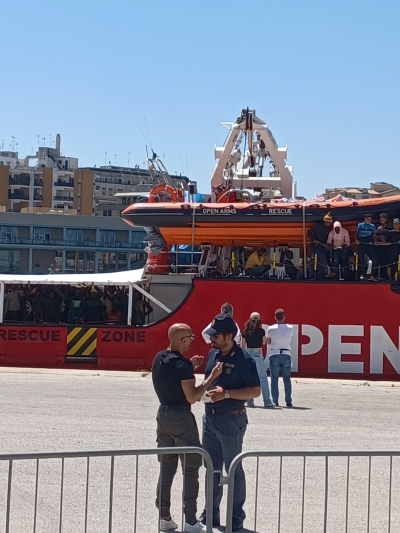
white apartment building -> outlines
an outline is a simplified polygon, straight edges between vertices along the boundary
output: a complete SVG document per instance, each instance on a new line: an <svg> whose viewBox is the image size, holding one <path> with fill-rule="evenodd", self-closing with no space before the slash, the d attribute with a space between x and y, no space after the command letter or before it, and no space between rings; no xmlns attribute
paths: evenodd
<svg viewBox="0 0 400 533"><path fill-rule="evenodd" d="M5 206L7 211L16 212L42 207L68 210L73 208L74 202L74 172L78 167L78 158L66 157L61 154L61 137L57 135L55 148L39 147L36 154L20 159L17 152L7 151L0 151L0 205Z"/></svg>

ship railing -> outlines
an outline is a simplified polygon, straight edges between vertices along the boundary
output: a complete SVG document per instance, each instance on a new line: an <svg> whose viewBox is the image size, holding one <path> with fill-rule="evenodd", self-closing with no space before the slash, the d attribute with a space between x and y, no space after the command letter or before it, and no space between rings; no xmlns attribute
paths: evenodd
<svg viewBox="0 0 400 533"><path fill-rule="evenodd" d="M347 533L351 531L381 532L394 533L400 530L400 496L399 487L400 465L400 451L326 451L295 452L252 451L242 453L232 461L227 477L221 477L221 484L228 486L225 533L232 533L232 516L234 508L234 497L235 477L242 466L242 462L246 462L247 494L252 494L252 502L246 505L247 518L246 523L248 529L255 532L267 531L273 533L296 531L300 533L327 533L333 531L339 531Z"/></svg>
<svg viewBox="0 0 400 533"><path fill-rule="evenodd" d="M159 531L161 509L157 510L153 504L155 497L161 500L162 478L157 488L149 482L149 473L162 468L167 456L179 455L184 473L189 460L193 461L193 456L200 456L207 472L205 498L206 507L212 510L213 498L213 464L210 455L200 447L173 447L152 449L84 451L49 453L0 454L0 485L4 482L5 496L1 506L4 510L5 522L3 530L7 533L14 531L59 531L106 531L110 533L114 531ZM184 508L186 485L183 477L175 481L171 499L173 503L181 501L180 508L182 526L181 532L184 528ZM212 533L212 512L207 517L207 533ZM150 456L154 459L144 460L144 456ZM159 467L155 461L158 456Z"/></svg>
<svg viewBox="0 0 400 533"><path fill-rule="evenodd" d="M217 277L241 276L245 275L245 263L240 261L237 253L233 252L226 257L221 252L221 247L210 247L209 250L197 251L186 250L162 251L152 260L152 264L148 267L149 272L159 267L167 265L172 273L191 273L200 277ZM358 254L358 246L355 251L350 248L347 264L338 266L320 261L317 252L306 258L306 272L304 272L304 262L298 266L299 275L298 279L303 278L316 279L320 267L329 268L328 274L338 271L339 279L346 279L354 281L358 281L362 272L368 275L375 269L379 270L381 274L391 267L393 279L400 280L400 254L395 263L377 264L377 260L365 260L362 254ZM279 262L280 250L274 244L271 248L271 268L267 276L279 279L285 277L285 266ZM218 248L218 252L212 250Z"/></svg>

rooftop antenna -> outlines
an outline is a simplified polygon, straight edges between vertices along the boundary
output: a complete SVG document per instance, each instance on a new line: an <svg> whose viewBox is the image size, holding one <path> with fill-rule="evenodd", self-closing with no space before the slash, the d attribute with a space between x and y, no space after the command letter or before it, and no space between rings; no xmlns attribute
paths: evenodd
<svg viewBox="0 0 400 533"><path fill-rule="evenodd" d="M12 136L12 151L15 151L15 138L16 137Z"/></svg>
<svg viewBox="0 0 400 533"><path fill-rule="evenodd" d="M130 164L130 152L128 152L128 168Z"/></svg>
<svg viewBox="0 0 400 533"><path fill-rule="evenodd" d="M46 142L46 141L45 137L42 138L43 142L43 146L45 146Z"/></svg>
<svg viewBox="0 0 400 533"><path fill-rule="evenodd" d="M52 137L50 133L49 135L49 139L50 139L49 144L50 148L52 145Z"/></svg>
<svg viewBox="0 0 400 533"><path fill-rule="evenodd" d="M165 153L163 153L163 162L164 164L165 157Z"/></svg>
<svg viewBox="0 0 400 533"><path fill-rule="evenodd" d="M144 117L145 124L148 137L148 138L150 142L149 145L150 143L150 147L152 150L152 144L151 139L149 133L148 127L147 124L146 117Z"/></svg>
<svg viewBox="0 0 400 533"><path fill-rule="evenodd" d="M117 156L115 153L114 160L114 165L116 165L116 160Z"/></svg>
<svg viewBox="0 0 400 533"><path fill-rule="evenodd" d="M38 135L38 149L40 146L40 135Z"/></svg>

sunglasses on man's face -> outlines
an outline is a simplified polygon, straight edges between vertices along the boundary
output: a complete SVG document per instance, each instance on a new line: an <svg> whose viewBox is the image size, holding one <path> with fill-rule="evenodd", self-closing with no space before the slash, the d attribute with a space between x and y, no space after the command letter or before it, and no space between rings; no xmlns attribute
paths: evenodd
<svg viewBox="0 0 400 533"><path fill-rule="evenodd" d="M195 337L192 333L191 335L188 335L181 338L181 342L182 341L187 338L189 338L193 341Z"/></svg>

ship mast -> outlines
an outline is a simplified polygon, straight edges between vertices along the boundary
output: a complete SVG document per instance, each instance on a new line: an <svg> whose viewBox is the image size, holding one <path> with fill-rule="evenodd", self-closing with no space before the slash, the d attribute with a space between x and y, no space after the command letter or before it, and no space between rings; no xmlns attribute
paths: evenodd
<svg viewBox="0 0 400 533"><path fill-rule="evenodd" d="M289 199L295 197L294 184L292 170L286 163L287 151L287 146L282 148L278 146L267 124L256 115L255 110L243 109L241 114L234 123L220 123L230 130L224 145L220 147L215 146L214 154L217 161L211 177L211 185L212 201L215 201L217 196L221 191L233 188L255 189L260 192L267 189L274 189L280 192L282 196ZM263 177L264 167L268 165L267 175Z"/></svg>

